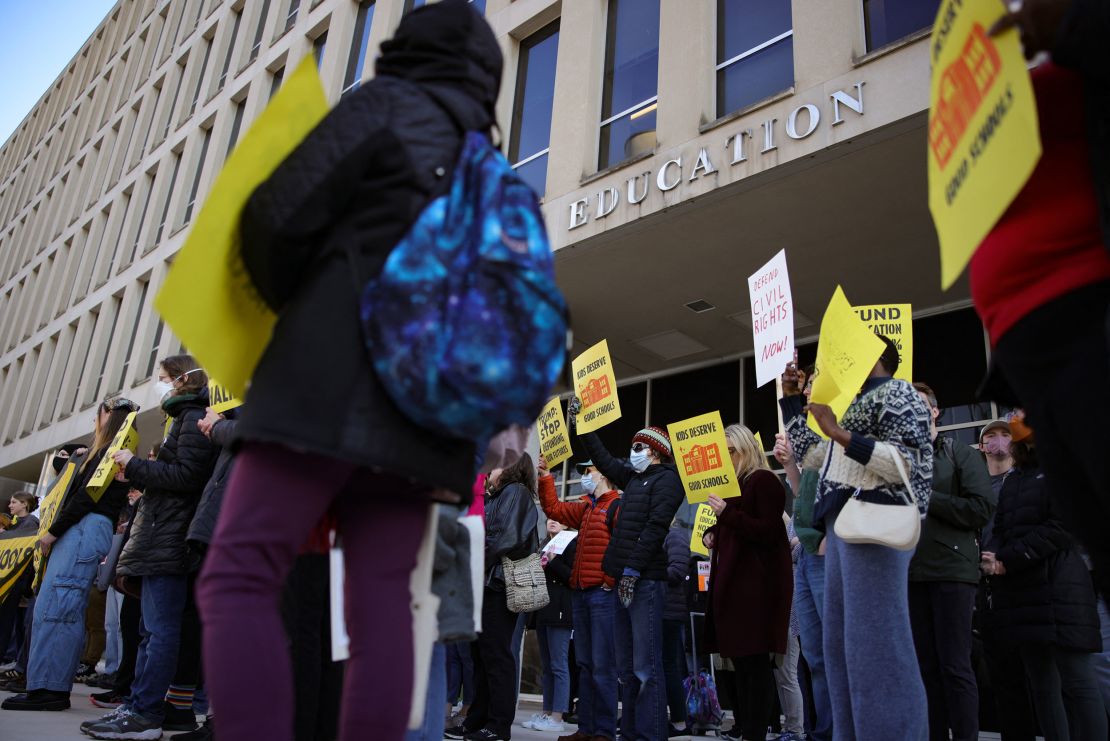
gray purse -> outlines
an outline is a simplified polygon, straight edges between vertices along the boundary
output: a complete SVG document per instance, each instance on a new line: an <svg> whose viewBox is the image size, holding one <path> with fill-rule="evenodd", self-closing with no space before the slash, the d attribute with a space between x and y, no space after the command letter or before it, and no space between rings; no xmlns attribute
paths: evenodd
<svg viewBox="0 0 1110 741"><path fill-rule="evenodd" d="M534 553L515 561L502 556L502 564L507 606L512 613L527 613L541 609L549 604L550 598L547 588L546 580L539 553Z"/></svg>

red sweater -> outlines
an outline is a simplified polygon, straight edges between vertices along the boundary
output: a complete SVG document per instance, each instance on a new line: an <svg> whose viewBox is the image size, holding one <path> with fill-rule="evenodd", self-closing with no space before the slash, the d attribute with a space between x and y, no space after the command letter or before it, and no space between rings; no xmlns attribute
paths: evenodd
<svg viewBox="0 0 1110 741"><path fill-rule="evenodd" d="M1078 74L1048 62L1032 70L1042 141L1042 156L1026 185L975 253L970 264L971 291L975 307L988 332L992 346L1020 320L1038 308L1074 290L1101 281L1110 280L1110 256L1103 241L1085 131L1082 81Z"/></svg>
<svg viewBox="0 0 1110 741"><path fill-rule="evenodd" d="M548 475L539 478L539 496L542 508L548 517L578 531L576 553L569 585L574 589L581 590L599 586L612 587L615 581L602 571L602 561L611 536L608 524L608 511L620 498L618 491L609 491L602 495L594 502L587 498L574 502L562 502L557 499L553 476Z"/></svg>

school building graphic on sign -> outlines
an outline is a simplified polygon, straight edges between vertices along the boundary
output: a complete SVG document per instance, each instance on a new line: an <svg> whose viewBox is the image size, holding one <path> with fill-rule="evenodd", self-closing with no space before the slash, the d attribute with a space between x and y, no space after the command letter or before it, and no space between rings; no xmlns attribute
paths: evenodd
<svg viewBox="0 0 1110 741"><path fill-rule="evenodd" d="M696 445L686 454L682 458L686 476L689 476L718 468L722 465L719 446L715 443L707 446Z"/></svg>
<svg viewBox="0 0 1110 741"><path fill-rule="evenodd" d="M585 385L580 386L580 394L582 402L585 407L590 407L611 395L611 389L608 377L594 378Z"/></svg>
<svg viewBox="0 0 1110 741"><path fill-rule="evenodd" d="M940 93L935 116L930 126L929 136L931 148L941 168L945 167L955 148L1000 72L1001 59L996 47L987 36L982 26L975 24L960 57L945 70L940 85Z"/></svg>

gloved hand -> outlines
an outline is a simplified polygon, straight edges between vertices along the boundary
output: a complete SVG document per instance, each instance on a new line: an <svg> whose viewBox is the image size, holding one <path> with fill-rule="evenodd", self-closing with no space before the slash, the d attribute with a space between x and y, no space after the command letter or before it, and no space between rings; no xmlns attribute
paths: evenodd
<svg viewBox="0 0 1110 741"><path fill-rule="evenodd" d="M581 400L575 395L568 403L568 428L572 434L576 434L576 418L581 409Z"/></svg>
<svg viewBox="0 0 1110 741"><path fill-rule="evenodd" d="M625 575L620 578L618 585L618 596L623 607L629 608L633 600L635 586L639 578L631 575Z"/></svg>

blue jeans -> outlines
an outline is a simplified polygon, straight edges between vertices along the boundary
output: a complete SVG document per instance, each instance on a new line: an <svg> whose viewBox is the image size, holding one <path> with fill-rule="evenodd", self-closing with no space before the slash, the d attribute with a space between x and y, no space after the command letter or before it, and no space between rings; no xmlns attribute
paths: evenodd
<svg viewBox="0 0 1110 741"><path fill-rule="evenodd" d="M448 701L453 705L461 699L462 705L468 708L473 703L475 691L474 680L474 670L470 642L454 642L446 645L446 674L447 678L445 707Z"/></svg>
<svg viewBox="0 0 1110 741"><path fill-rule="evenodd" d="M70 692L85 640L85 615L89 595L99 562L108 553L113 533L113 524L107 517L89 513L70 528L53 545L36 603L27 676L27 688Z"/></svg>
<svg viewBox="0 0 1110 741"><path fill-rule="evenodd" d="M579 668L579 691L578 706L579 730L590 735L614 739L616 731L617 691L617 677L614 641L615 613L618 605L615 591L594 587L588 590L572 590L572 603L576 662Z"/></svg>
<svg viewBox="0 0 1110 741"><path fill-rule="evenodd" d="M447 650L444 643L435 642L430 666L423 727L416 730L407 730L403 741L440 741L444 738L445 710L447 699L447 671L446 660ZM459 645L469 648L469 644L464 643Z"/></svg>
<svg viewBox="0 0 1110 741"><path fill-rule="evenodd" d="M1097 606L1100 621L1102 644L1102 652L1094 654L1092 658L1094 669L1103 700L1108 712L1110 712L1110 607L1105 599L1099 596Z"/></svg>
<svg viewBox="0 0 1110 741"><path fill-rule="evenodd" d="M627 609L618 604L616 615L616 657L621 676L622 716L622 741L665 741L669 735L663 661L663 613L667 585L665 581L641 579L636 584L632 603Z"/></svg>
<svg viewBox="0 0 1110 741"><path fill-rule="evenodd" d="M825 667L822 626L824 613L825 587L825 556L812 555L802 550L795 573L794 608L799 624L802 653L810 670L814 707L813 730L808 736L816 741L831 741L833 734L833 718Z"/></svg>
<svg viewBox="0 0 1110 741"><path fill-rule="evenodd" d="M824 621L824 656L836 739L848 741L924 741L928 732L927 699L913 643L908 604L908 567L914 551L900 551L879 545L844 543L834 533L835 515L826 519L827 546Z"/></svg>
<svg viewBox="0 0 1110 741"><path fill-rule="evenodd" d="M664 671L667 701L670 712L670 722L677 725L685 722L687 718L686 697L683 682L687 675L685 641L685 622L675 620L664 620L663 626L664 634Z"/></svg>
<svg viewBox="0 0 1110 741"><path fill-rule="evenodd" d="M543 708L545 712L565 713L569 710L570 692L569 649L572 632L570 628L551 626L537 628L537 635L543 668Z"/></svg>
<svg viewBox="0 0 1110 741"><path fill-rule="evenodd" d="M160 721L164 718L164 698L176 672L182 619L187 593L187 577L182 575L151 575L142 577L140 632L142 639L137 656L135 674L127 704L130 709L149 719Z"/></svg>
<svg viewBox="0 0 1110 741"><path fill-rule="evenodd" d="M105 674L115 674L118 669L122 655L122 638L119 620L123 596L112 587L107 590L106 597L105 628L106 638L106 647L103 657Z"/></svg>

